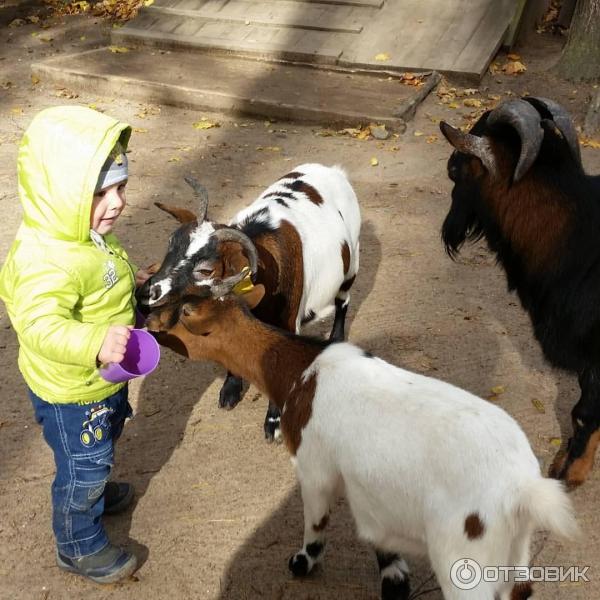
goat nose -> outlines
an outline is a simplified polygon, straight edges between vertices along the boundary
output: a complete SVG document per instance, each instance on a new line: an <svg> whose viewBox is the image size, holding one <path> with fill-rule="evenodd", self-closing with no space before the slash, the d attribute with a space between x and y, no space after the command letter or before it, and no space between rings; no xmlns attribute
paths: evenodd
<svg viewBox="0 0 600 600"><path fill-rule="evenodd" d="M153 302L157 300L161 297L161 288L159 284L155 284L150 287L149 294L149 298L151 302Z"/></svg>

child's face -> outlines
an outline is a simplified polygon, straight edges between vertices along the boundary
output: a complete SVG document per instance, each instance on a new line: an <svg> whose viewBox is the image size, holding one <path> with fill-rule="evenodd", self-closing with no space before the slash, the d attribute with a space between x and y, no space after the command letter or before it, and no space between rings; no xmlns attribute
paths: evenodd
<svg viewBox="0 0 600 600"><path fill-rule="evenodd" d="M99 234L103 235L112 231L114 224L126 205L126 201L125 188L128 181L124 181L105 188L98 193L94 195L92 204L90 220L90 227Z"/></svg>

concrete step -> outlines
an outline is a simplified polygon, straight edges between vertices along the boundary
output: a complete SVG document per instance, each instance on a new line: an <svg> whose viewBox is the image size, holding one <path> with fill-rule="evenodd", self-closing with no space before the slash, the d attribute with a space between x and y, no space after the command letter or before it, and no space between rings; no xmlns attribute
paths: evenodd
<svg viewBox="0 0 600 600"><path fill-rule="evenodd" d="M152 51L144 47L121 53L112 52L106 47L68 56L55 57L32 65L32 70L41 80L74 90L107 97L120 96L143 102L159 103L203 110L214 110L228 113L272 117L282 120L353 126L362 123L383 123L391 130L402 131L405 123L394 115L396 108L415 93L416 88L403 85L397 77L380 76L261 61L199 53Z"/></svg>

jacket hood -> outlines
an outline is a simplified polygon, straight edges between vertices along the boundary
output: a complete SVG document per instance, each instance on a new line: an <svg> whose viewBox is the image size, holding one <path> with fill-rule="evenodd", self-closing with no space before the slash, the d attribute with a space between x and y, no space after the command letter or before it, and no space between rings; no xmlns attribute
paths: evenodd
<svg viewBox="0 0 600 600"><path fill-rule="evenodd" d="M132 129L126 124L89 108L81 106L62 106L46 109L37 114L23 136L18 155L18 183L19 195L23 208L23 222L25 226L47 236L61 240L83 242L89 240L90 215L94 189L102 166L117 140L126 148Z"/></svg>

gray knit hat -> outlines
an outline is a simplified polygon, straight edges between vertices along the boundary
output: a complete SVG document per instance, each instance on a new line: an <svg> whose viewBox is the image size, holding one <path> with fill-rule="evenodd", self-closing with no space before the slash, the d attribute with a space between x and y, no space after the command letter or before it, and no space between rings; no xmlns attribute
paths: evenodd
<svg viewBox="0 0 600 600"><path fill-rule="evenodd" d="M98 180L96 184L94 192L95 194L108 187L121 182L127 180L128 176L128 161L124 150L120 142L117 142L113 148L101 169Z"/></svg>

